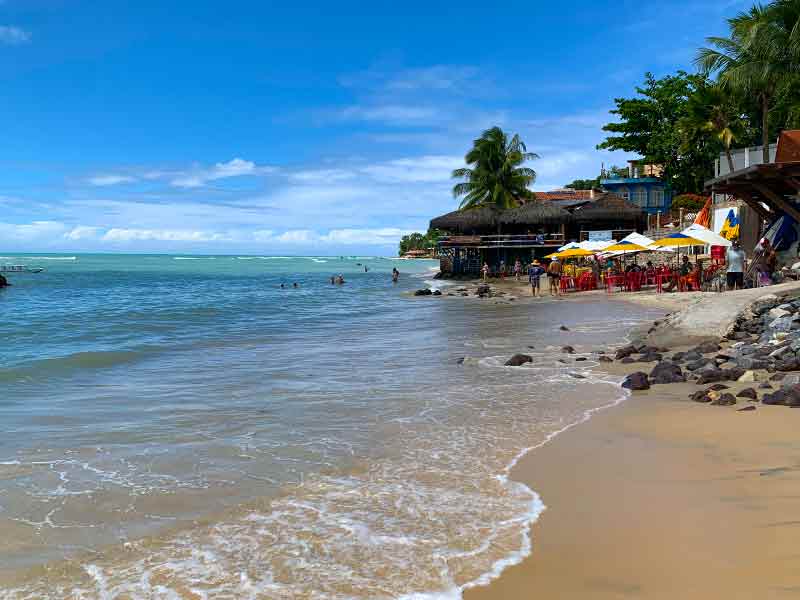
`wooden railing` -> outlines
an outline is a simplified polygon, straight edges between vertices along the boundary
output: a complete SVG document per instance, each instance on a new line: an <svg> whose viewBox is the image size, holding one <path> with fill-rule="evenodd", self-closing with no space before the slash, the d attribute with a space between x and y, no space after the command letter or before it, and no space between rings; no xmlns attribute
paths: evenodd
<svg viewBox="0 0 800 600"><path fill-rule="evenodd" d="M462 236L444 236L439 238L438 244L443 247L471 247L492 248L511 247L556 246L564 245L565 237L559 233L541 234Z"/></svg>

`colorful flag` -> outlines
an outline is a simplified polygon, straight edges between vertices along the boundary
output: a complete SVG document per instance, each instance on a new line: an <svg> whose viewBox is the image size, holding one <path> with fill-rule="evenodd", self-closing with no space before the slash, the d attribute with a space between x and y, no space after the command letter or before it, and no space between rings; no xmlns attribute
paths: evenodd
<svg viewBox="0 0 800 600"><path fill-rule="evenodd" d="M733 208L731 208L728 213L719 234L729 240L737 239L739 236L739 220Z"/></svg>
<svg viewBox="0 0 800 600"><path fill-rule="evenodd" d="M702 226L710 230L711 208L712 199L713 198L709 197L706 202L701 211L697 215L694 221L694 223Z"/></svg>

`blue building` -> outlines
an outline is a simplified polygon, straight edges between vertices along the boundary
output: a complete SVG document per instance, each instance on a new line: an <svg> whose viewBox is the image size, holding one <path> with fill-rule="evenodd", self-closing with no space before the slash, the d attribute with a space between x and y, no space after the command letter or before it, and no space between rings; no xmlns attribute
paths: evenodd
<svg viewBox="0 0 800 600"><path fill-rule="evenodd" d="M670 210L672 199L672 191L667 184L660 177L660 167L653 165L641 165L636 161L629 161L628 176L624 177L617 174L605 174L601 177L600 184L603 189L619 196L650 214L665 213Z"/></svg>

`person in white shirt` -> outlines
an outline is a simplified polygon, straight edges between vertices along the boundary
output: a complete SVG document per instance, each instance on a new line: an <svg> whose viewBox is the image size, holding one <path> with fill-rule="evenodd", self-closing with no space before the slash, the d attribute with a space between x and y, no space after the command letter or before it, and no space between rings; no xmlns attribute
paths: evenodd
<svg viewBox="0 0 800 600"><path fill-rule="evenodd" d="M744 274L746 262L746 256L743 250L741 249L739 239L733 241L732 246L728 249L726 254L727 270L727 287L729 290L736 289L742 289L744 286Z"/></svg>

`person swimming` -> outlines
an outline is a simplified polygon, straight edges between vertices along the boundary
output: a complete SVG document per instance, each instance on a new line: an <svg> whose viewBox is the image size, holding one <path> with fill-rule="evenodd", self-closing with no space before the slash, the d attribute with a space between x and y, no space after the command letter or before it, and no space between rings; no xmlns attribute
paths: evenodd
<svg viewBox="0 0 800 600"><path fill-rule="evenodd" d="M296 282L293 283L293 288L299 288L299 284Z"/></svg>
<svg viewBox="0 0 800 600"><path fill-rule="evenodd" d="M398 282L400 273L399 272L395 267L393 267L392 272L392 280L393 284Z"/></svg>

